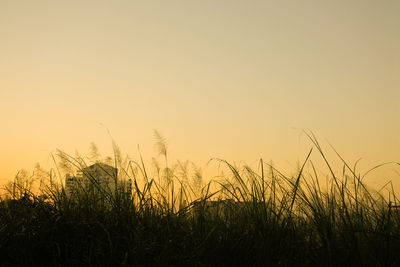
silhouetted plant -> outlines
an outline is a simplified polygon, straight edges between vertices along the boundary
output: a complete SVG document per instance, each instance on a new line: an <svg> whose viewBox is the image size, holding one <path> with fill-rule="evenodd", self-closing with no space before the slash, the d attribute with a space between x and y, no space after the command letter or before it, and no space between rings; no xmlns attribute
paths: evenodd
<svg viewBox="0 0 400 267"><path fill-rule="evenodd" d="M398 200L392 186L389 198L385 198L381 193L370 189L363 183L363 176L343 160L343 168L340 175L334 172L319 142L311 132L306 132L313 146L293 175L287 175L261 160L257 172L248 166L239 167L222 160L213 160L225 168L224 177L204 184L201 170L186 161L173 164L167 160L168 155L165 140L159 133L155 132L160 154L165 160L165 165L153 160L154 172L149 172L142 158L138 161L123 159L121 151L114 148L114 167L118 167L120 177L115 177L117 184L122 177L132 179L134 189L130 195L122 189L113 192L84 188L73 197L67 195L62 180L66 172L81 172L88 164L80 157L72 157L61 151L55 156L56 169L47 172L37 165L33 176L21 171L14 181L6 186L8 197L0 200L0 253L1 265L8 266L46 265L145 266L304 266L396 266L400 264L400 211L398 207ZM321 157L330 172L330 177L323 189L320 178L311 158L315 153ZM93 162L101 162L98 150L89 158ZM38 192L33 190L34 181L42 181Z"/></svg>

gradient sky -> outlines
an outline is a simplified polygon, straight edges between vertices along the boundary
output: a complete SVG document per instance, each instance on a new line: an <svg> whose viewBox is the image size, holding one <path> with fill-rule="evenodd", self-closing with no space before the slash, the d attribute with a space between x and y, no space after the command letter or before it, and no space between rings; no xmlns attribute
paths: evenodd
<svg viewBox="0 0 400 267"><path fill-rule="evenodd" d="M361 0L357 1L227 1L40 1L1 0L0 5L0 149L0 181L12 179L20 167L31 170L37 161L46 167L51 165L49 154L59 148L71 153L77 150L85 155L91 141L96 142L104 155L111 152L111 143L107 128L125 153L137 155L136 145L140 143L145 159L155 155L153 129L159 129L168 140L171 155L175 158L192 160L201 165L213 157L255 163L260 157L278 162L285 167L295 166L298 160L302 160L311 146L300 129L312 129L322 141L328 140L350 163L362 156L367 167L387 161L400 161L400 1Z"/></svg>

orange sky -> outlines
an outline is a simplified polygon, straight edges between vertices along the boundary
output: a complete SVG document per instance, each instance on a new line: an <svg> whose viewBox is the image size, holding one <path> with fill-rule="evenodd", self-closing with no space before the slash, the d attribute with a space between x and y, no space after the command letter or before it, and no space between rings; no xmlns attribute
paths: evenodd
<svg viewBox="0 0 400 267"><path fill-rule="evenodd" d="M111 142L106 127L124 152L137 156L136 145L140 144L145 157L155 156L152 129L158 129L168 138L172 158L192 160L203 166L212 156L254 164L260 157L277 162L284 168L294 168L297 161L303 159L310 145L299 129L312 129L322 141L327 140L351 162L362 157L366 168L385 161L400 161L400 5L400 1L316 1L35 1L0 1L0 120L0 181L11 179L20 168L31 170L36 162L51 167L49 154L59 148L73 154L75 150L86 153L92 141L98 144L101 152L110 154Z"/></svg>

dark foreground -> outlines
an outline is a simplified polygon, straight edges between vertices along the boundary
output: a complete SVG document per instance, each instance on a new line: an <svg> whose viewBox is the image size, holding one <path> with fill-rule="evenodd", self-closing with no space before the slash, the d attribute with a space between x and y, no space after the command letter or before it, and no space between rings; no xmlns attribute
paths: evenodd
<svg viewBox="0 0 400 267"><path fill-rule="evenodd" d="M329 203L308 209L312 216L300 217L287 212L294 207L274 207L267 201L265 205L258 202L248 202L238 207L226 207L210 208L202 201L174 213L149 203L139 206L132 203L129 198L116 200L112 206L101 203L77 203L63 199L58 199L54 202L45 201L28 195L16 200L3 200L0 204L0 266L7 266L400 266L400 217L394 208L383 209L379 212L360 214L356 212L367 212L367 207L361 207L357 210L329 207Z"/></svg>

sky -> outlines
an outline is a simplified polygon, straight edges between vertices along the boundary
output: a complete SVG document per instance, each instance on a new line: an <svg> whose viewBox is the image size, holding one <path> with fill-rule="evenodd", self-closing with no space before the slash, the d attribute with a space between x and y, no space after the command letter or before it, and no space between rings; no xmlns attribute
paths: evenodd
<svg viewBox="0 0 400 267"><path fill-rule="evenodd" d="M20 168L32 170L36 162L46 167L52 165L51 154L60 149L72 154L78 151L84 155L93 141L103 154L111 153L112 139L127 153L135 157L138 143L145 159L155 156L153 130L157 129L167 138L170 155L175 159L191 160L202 166L211 158L222 158L229 161L253 164L260 158L274 161L283 168L293 168L306 156L311 144L301 131L310 128L329 150L328 141L349 163L361 158L366 169L383 162L400 160L400 2L396 0L296 1L236 1L232 0L174 1L42 1L0 0L0 150L0 182L12 179Z"/></svg>

